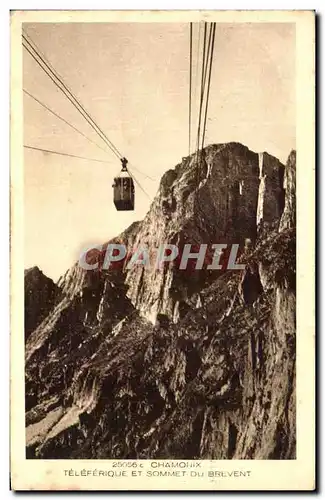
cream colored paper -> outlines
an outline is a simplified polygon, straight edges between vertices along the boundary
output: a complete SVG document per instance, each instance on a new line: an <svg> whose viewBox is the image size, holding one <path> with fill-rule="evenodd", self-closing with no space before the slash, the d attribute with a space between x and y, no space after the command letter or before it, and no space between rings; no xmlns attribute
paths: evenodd
<svg viewBox="0 0 325 500"><path fill-rule="evenodd" d="M314 348L315 325L314 310L314 257L315 215L314 211L315 125L314 101L315 91L315 17L312 11L233 11L189 12L105 11L101 12L89 11L16 11L11 13L11 481L13 490L259 490L310 490L314 488L315 467L314 382L315 355ZM24 364L24 196L22 58L21 31L22 23L133 22L159 23L164 22L180 23L197 22L201 20L212 21L219 23L294 23L296 28L296 116L297 182L297 460L260 461L256 460L203 461L199 471L205 473L203 478L193 474L189 477L148 477L146 472L155 470L151 460L138 461L137 469L143 473L113 478L99 474L99 470L112 470L113 460L26 460L25 453ZM217 477L210 477L207 472L216 470L225 472Z"/></svg>

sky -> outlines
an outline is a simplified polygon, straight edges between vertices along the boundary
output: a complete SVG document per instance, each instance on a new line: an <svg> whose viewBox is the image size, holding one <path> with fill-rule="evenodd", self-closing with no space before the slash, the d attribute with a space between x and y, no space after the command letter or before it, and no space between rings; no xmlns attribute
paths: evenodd
<svg viewBox="0 0 325 500"><path fill-rule="evenodd" d="M24 191L25 269L36 265L47 275L56 280L78 260L81 251L88 245L100 244L117 235L133 222L144 217L156 193L162 173L178 164L188 152L189 90L189 25L174 23L61 23L57 24L36 23L23 25L24 31L34 42L112 142L134 167L133 173L147 194L136 186L136 209L132 212L116 212L112 197L112 181L122 168L119 161L104 144L89 125L25 50L23 54L23 88L80 130L98 144L100 148L87 140L24 94L24 145L105 161L104 163L24 149ZM205 144L239 141L257 152L266 151L285 162L291 149L295 148L296 103L295 98L295 25L286 23L221 24L217 23ZM198 45L202 43L203 25L193 25L193 130L197 125L197 102L199 91ZM190 147L194 152L194 139Z"/></svg>

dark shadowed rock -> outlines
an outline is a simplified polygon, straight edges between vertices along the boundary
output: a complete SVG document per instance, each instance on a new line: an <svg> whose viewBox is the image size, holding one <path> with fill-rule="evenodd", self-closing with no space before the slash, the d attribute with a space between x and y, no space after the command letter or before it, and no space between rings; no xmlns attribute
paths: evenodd
<svg viewBox="0 0 325 500"><path fill-rule="evenodd" d="M44 275L40 269L35 266L35 267L25 270L24 274L25 290L25 339L27 340L31 332L38 326L51 310L60 293L60 289L51 279Z"/></svg>

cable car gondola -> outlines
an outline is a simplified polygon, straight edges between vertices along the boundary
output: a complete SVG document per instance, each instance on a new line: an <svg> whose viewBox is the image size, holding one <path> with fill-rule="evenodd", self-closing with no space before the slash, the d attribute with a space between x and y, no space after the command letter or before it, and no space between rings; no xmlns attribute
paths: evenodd
<svg viewBox="0 0 325 500"><path fill-rule="evenodd" d="M113 198L115 207L119 211L125 211L134 210L135 193L134 184L133 180L128 171L127 166L128 161L126 158L122 158L121 161L122 165L122 169L120 175L114 178L113 191Z"/></svg>

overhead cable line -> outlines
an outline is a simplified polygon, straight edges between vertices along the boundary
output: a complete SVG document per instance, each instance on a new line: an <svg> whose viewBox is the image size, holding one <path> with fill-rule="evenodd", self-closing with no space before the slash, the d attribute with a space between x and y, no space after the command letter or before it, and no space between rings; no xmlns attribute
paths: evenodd
<svg viewBox="0 0 325 500"><path fill-rule="evenodd" d="M24 145L24 148L43 152L58 155L81 159L91 161L103 163L111 163L109 162L104 160L96 159L70 154L42 148L30 146L28 145Z"/></svg>
<svg viewBox="0 0 325 500"><path fill-rule="evenodd" d="M57 113L50 108L44 103L37 98L32 94L25 89L23 89L23 92L30 97L44 108L49 112L61 120L62 122L66 124L85 138L90 142L97 146L100 149L107 154L109 152L102 147L86 135L76 127ZM136 171L141 175L150 180L156 182L154 181L156 180L144 173L132 164L131 165L132 169Z"/></svg>
<svg viewBox="0 0 325 500"><path fill-rule="evenodd" d="M200 167L205 164L204 143L206 128L207 117L210 92L213 58L215 38L216 23L209 23L209 36L208 47L206 48L207 25L205 22L204 38L202 54L201 88L200 99L198 123L196 156L197 176L197 182L200 183ZM198 204L198 209L202 216L202 220L205 220L205 211L201 208L199 192L198 194L197 200ZM202 141L201 139L202 111L204 105L204 113L202 135ZM200 148L200 139L201 140L201 151Z"/></svg>
<svg viewBox="0 0 325 500"><path fill-rule="evenodd" d="M204 37L203 41L202 58L201 80L201 86L199 106L198 126L197 137L197 144L196 149L198 154L199 146L199 142L201 123L202 106L203 102L204 90L204 80L206 49L206 41L207 29L207 25L205 22L204 27Z"/></svg>
<svg viewBox="0 0 325 500"><path fill-rule="evenodd" d="M129 161L129 165L131 166L132 170L135 170L136 171L144 177L151 181L156 182L156 179L155 179L148 175L144 173L136 167L135 167L132 162L131 164Z"/></svg>
<svg viewBox="0 0 325 500"><path fill-rule="evenodd" d="M56 151L42 148L30 146L31 145L24 145L24 148L41 152L57 155L70 157L84 160L97 162L102 163L111 163L108 161L80 156ZM151 200L150 196L141 185L130 171L130 175L136 183L146 196Z"/></svg>
<svg viewBox="0 0 325 500"><path fill-rule="evenodd" d="M110 141L106 135L83 106L77 98L64 82L62 78L59 74L41 53L36 45L29 36L27 37L23 32L23 46L52 81L61 91L91 126L99 136L106 144L115 155L115 156L121 160L123 156L114 144ZM55 154L62 154L68 156L84 159L86 158L64 153L60 153L48 150L43 150L43 151ZM150 198L144 189L132 174L134 180L142 191ZM37 149L41 150L41 148L34 148L27 146L31 149ZM100 160L93 160L98 161L108 163Z"/></svg>
<svg viewBox="0 0 325 500"><path fill-rule="evenodd" d="M110 140L107 137L101 129L82 105L57 74L51 68L47 62L30 43L27 38L23 35L24 40L27 44L23 42L23 46L52 81L61 91L68 99L91 126L93 129L106 144L110 149L120 160L123 156Z"/></svg>
<svg viewBox="0 0 325 500"><path fill-rule="evenodd" d="M215 33L216 23L209 23L208 44L207 41L207 23L204 24L204 36L202 54L201 77L201 83L199 105L198 115L197 134L196 155L198 160L199 151L203 149L206 129L207 117L211 83L211 79L213 58L215 37ZM202 124L202 118L203 120L203 127ZM202 133L202 139L200 138Z"/></svg>
<svg viewBox="0 0 325 500"><path fill-rule="evenodd" d="M85 113L89 120L91 120L94 126L97 127L98 131L103 135L105 142L107 141L111 147L115 150L117 154L121 157L123 156L119 151L115 145L110 141L106 135L92 117L89 113L84 107L73 92L68 86L65 82L63 78L59 73L48 60L44 55L36 44L27 33L23 30L25 34L23 37L24 39L38 56L50 71L61 84L64 88L70 95L81 109L83 113Z"/></svg>
<svg viewBox="0 0 325 500"><path fill-rule="evenodd" d="M107 154L107 150L106 150L86 135L76 127L68 121L58 114L37 98L25 89L23 89L23 92L30 97L48 111L70 127L96 146Z"/></svg>
<svg viewBox="0 0 325 500"><path fill-rule="evenodd" d="M207 87L207 93L206 100L204 117L204 121L202 133L202 141L201 148L203 151L206 129L207 118L209 99L211 83L211 78L213 61L214 47L215 37L216 23L212 23L212 38L211 51L209 63L209 73Z"/></svg>
<svg viewBox="0 0 325 500"><path fill-rule="evenodd" d="M197 98L198 90L200 67L199 69L200 63L199 65L200 50L200 46L202 31L202 25L201 21L198 25L198 33L197 40L198 38L196 53L195 77L194 93L193 106L193 115L196 110L197 106ZM194 136L194 151L195 149L195 142L196 138ZM192 138L192 143L193 141L193 136Z"/></svg>
<svg viewBox="0 0 325 500"><path fill-rule="evenodd" d="M141 185L132 173L129 170L129 173L131 177L146 196L147 196L150 201L152 200L150 196Z"/></svg>
<svg viewBox="0 0 325 500"><path fill-rule="evenodd" d="M190 68L189 81L189 137L188 142L189 140L188 149L188 153L190 156L191 150L191 119L192 105L191 101L192 95L192 46L193 32L192 34L193 29L192 22L190 24L190 45L189 64Z"/></svg>

